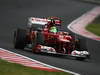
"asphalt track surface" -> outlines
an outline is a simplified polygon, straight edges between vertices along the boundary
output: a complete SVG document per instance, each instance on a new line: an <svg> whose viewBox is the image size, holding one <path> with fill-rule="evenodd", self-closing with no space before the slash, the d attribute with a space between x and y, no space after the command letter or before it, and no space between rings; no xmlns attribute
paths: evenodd
<svg viewBox="0 0 100 75"><path fill-rule="evenodd" d="M33 59L35 59L45 63L48 64L65 69L73 71L79 73L83 75L100 75L100 42L95 41L90 39L87 39L87 43L88 49L91 54L91 59L89 60L83 61L79 61L71 59L65 56L56 56L45 54L33 54L31 51L27 50L17 50L13 49L12 39L13 37L13 31L18 27L25 27L27 23L27 17L34 16L38 17L53 16L58 16L63 18L64 20L64 25L62 27L63 30L66 31L67 31L67 25L72 21L80 16L84 13L98 5L77 1L79 0L9 0L11 1L5 0L0 0L0 47L3 48L7 49L14 52L27 56ZM84 39L86 39L85 37Z"/></svg>

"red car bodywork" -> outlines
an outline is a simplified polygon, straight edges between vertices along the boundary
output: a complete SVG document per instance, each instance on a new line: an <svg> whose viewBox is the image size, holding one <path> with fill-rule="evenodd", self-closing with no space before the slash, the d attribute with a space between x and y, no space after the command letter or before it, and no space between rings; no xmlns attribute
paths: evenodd
<svg viewBox="0 0 100 75"><path fill-rule="evenodd" d="M89 52L87 51L86 44L83 45L83 40L85 43L85 40L77 38L77 37L71 35L70 36L68 32L59 31L57 32L50 32L50 27L53 27L49 24L52 24L50 23L50 19L54 18L53 19L55 20L55 25L60 26L61 26L61 20L59 18L55 17L51 17L47 18L44 19L31 17L30 19L29 17L29 25L28 27L30 28L24 29L17 29L14 33L14 48L19 49L29 48L32 49L33 52L37 53L44 52L49 53L66 55L73 56L79 59L79 60L83 60L89 56L90 56ZM41 24L41 26L45 26L41 28L43 29L37 29L40 27L34 24ZM35 26L37 26L37 28L34 27ZM29 46L30 44L31 46L31 47ZM31 28L33 27L33 29Z"/></svg>
<svg viewBox="0 0 100 75"><path fill-rule="evenodd" d="M69 36L67 32L60 32L54 33L48 32L50 31L46 28L44 28L41 32L44 37L44 44L45 42L44 46L51 46L53 48L54 46L54 48L57 53L70 54L72 53L70 52L74 49L74 45L70 45L73 44L73 39L70 35ZM41 46L43 45L38 43L40 42L35 43L37 44L35 47L36 52L40 52L39 51L41 52L41 49L40 44ZM35 40L34 39L36 35L34 34L38 33L36 31L32 31L30 37L31 35L31 40ZM37 40L38 40L38 39L37 38Z"/></svg>

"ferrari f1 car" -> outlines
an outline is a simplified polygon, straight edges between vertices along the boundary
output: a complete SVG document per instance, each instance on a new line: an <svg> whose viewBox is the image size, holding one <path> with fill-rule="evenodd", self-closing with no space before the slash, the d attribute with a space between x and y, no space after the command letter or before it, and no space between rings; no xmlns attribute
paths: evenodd
<svg viewBox="0 0 100 75"><path fill-rule="evenodd" d="M29 20L27 27L28 28L23 29L19 28L14 32L14 48L19 49L29 48L35 53L39 53L44 52L48 53L59 54L71 56L75 57L76 59L83 60L88 58L90 54L89 53L86 48L87 47L82 47L82 42L83 40L71 35L67 32L60 31L55 27L60 26L62 22L60 18L56 17L40 18L31 17L27 20Z"/></svg>

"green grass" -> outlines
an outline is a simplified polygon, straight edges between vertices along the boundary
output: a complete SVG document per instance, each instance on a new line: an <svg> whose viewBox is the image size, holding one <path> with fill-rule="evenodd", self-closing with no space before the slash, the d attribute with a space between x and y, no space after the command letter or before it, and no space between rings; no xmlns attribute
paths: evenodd
<svg viewBox="0 0 100 75"><path fill-rule="evenodd" d="M28 67L26 67L22 65L8 62L4 60L1 60L0 58L0 75L72 75L65 72L51 72L39 70Z"/></svg>
<svg viewBox="0 0 100 75"><path fill-rule="evenodd" d="M100 36L100 16L97 18L90 24L86 27L87 30L99 36Z"/></svg>

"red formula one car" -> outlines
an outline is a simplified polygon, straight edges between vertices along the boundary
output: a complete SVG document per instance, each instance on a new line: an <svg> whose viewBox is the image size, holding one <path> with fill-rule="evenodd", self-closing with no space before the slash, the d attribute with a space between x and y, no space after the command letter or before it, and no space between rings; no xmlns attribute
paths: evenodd
<svg viewBox="0 0 100 75"><path fill-rule="evenodd" d="M80 60L84 60L85 59L90 55L88 51L87 51L85 47L82 50L81 41L84 41L80 39L75 37L76 36L72 36L67 32L58 31L57 26L61 26L61 22L60 18L56 17L40 18L36 18L32 17L30 18L29 19L28 25L26 29L17 29L14 33L14 48L19 49L29 48L32 49L33 52L36 53L44 52L48 53L59 54L72 56Z"/></svg>

